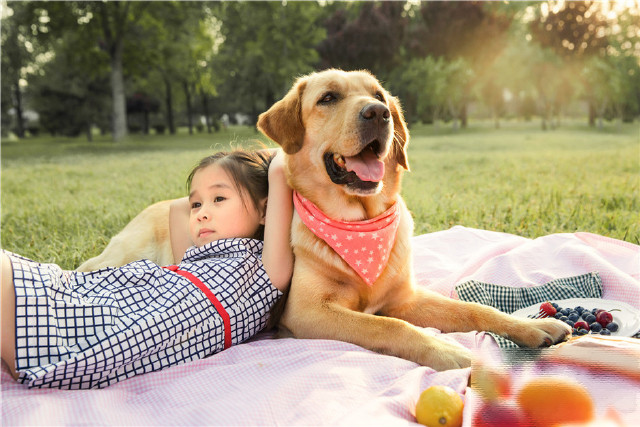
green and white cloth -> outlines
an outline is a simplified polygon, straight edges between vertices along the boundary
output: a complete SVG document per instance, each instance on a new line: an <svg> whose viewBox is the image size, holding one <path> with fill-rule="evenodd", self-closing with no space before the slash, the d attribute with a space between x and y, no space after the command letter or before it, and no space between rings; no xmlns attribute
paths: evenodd
<svg viewBox="0 0 640 427"><path fill-rule="evenodd" d="M499 310L510 314L520 309L547 301L553 301L572 298L602 298L602 283L598 272L592 272L583 275L556 279L539 286L517 288L492 284L471 280L456 286L455 290L460 300L479 303L491 306ZM519 346L512 341L491 333L501 348L518 348Z"/></svg>

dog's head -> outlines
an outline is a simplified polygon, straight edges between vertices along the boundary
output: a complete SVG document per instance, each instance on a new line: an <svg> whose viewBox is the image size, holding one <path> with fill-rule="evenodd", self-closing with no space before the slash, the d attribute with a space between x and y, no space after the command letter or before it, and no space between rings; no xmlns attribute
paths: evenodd
<svg viewBox="0 0 640 427"><path fill-rule="evenodd" d="M373 75L365 71L328 70L301 77L283 99L277 102L258 118L258 129L279 144L288 155L288 164L291 185L303 193L313 193L313 188L332 186L339 189L346 195L359 198L379 194L385 186L394 186L399 179L400 168L408 169L407 153L408 133L399 102L385 90Z"/></svg>

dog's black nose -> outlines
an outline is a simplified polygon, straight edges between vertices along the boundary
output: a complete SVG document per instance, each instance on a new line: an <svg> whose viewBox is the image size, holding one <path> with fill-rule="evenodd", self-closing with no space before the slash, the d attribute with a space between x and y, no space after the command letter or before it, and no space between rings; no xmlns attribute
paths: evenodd
<svg viewBox="0 0 640 427"><path fill-rule="evenodd" d="M380 103L370 103L365 106L360 112L361 118L365 120L377 120L385 122L389 120L390 114L389 109L384 105Z"/></svg>

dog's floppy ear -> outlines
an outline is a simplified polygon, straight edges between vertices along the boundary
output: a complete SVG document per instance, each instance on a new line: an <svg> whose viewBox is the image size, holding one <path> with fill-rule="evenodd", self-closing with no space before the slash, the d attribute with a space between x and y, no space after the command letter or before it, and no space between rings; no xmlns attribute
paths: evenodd
<svg viewBox="0 0 640 427"><path fill-rule="evenodd" d="M301 114L301 103L302 95L306 86L306 79L299 79L296 83L284 97L284 98L277 102L268 110L259 116L257 126L260 131L268 137L280 145L287 154L293 154L301 150L305 132Z"/></svg>
<svg viewBox="0 0 640 427"><path fill-rule="evenodd" d="M408 171L409 167L407 152L407 146L409 138L409 133L404 118L400 102L396 97L389 97L390 111L393 119L394 127L394 134L393 149L395 152L397 162Z"/></svg>

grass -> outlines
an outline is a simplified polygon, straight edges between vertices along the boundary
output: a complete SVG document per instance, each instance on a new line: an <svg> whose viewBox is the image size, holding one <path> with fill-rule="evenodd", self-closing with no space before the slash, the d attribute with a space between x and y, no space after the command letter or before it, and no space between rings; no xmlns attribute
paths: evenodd
<svg viewBox="0 0 640 427"><path fill-rule="evenodd" d="M409 152L412 171L404 177L403 195L414 216L416 234L448 229L455 224L516 234L531 238L552 233L586 231L640 244L640 144L637 124L595 130L569 124L559 130L543 132L535 124L511 123L496 131L479 124L455 133L445 127L413 126ZM43 137L2 143L1 243L3 248L40 261L54 262L69 270L102 251L108 240L139 212L153 202L185 195L185 176L198 160L213 151L227 148L230 144L256 146L255 139L265 140L250 128L233 127L217 134L141 136L131 137L125 142L115 144L102 137L89 144L86 140Z"/></svg>

